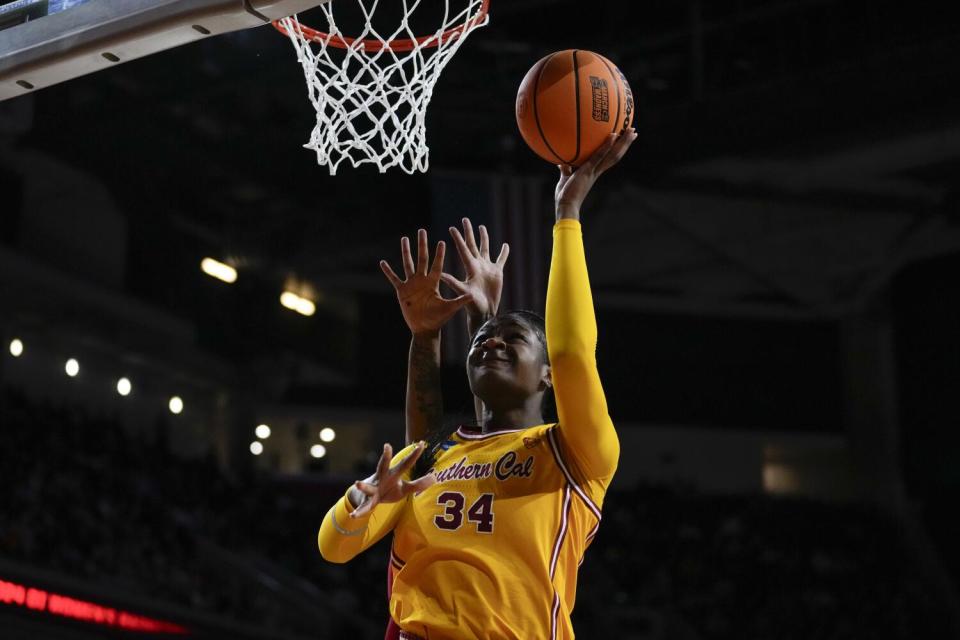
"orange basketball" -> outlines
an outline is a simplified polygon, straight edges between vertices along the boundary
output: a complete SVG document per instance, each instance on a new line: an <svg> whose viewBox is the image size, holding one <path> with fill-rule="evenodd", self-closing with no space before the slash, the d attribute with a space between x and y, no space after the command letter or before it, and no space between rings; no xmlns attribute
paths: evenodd
<svg viewBox="0 0 960 640"><path fill-rule="evenodd" d="M533 151L550 163L577 166L590 157L611 133L621 133L632 125L634 106L632 92L624 76L614 64L601 55L586 50L566 50L553 53L540 60L528 71L519 88L516 105L517 122L523 138Z"/></svg>

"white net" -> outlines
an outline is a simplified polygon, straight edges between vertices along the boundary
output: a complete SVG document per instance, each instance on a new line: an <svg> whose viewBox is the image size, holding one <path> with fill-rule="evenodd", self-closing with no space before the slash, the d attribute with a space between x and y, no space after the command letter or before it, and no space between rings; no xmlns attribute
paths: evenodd
<svg viewBox="0 0 960 640"><path fill-rule="evenodd" d="M317 119L306 148L314 150L319 164L328 167L331 175L335 175L340 164L347 159L354 167L374 163L382 173L395 165L410 174L428 169L429 151L426 141L426 113L436 81L446 65L473 30L487 24L487 0L461 0L462 8L449 6L457 0L443 0L441 25L431 35L416 34L411 26L411 19L424 0L402 0L402 19L392 32L383 35L373 27L373 17L381 0L340 0L320 6L326 21L326 32L318 32L301 24L296 16L279 21L278 27L290 37L305 74L309 97L316 110ZM332 8L339 2L353 2L360 6L366 25L365 30L351 38L340 32Z"/></svg>

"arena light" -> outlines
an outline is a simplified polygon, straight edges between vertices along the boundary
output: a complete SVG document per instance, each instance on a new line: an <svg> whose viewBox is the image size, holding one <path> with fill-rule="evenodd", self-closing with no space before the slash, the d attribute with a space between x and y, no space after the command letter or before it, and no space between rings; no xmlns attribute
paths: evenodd
<svg viewBox="0 0 960 640"><path fill-rule="evenodd" d="M207 257L201 261L201 268L204 273L227 283L234 283L237 279L237 270L231 266L211 258Z"/></svg>
<svg viewBox="0 0 960 640"><path fill-rule="evenodd" d="M132 385L130 380L125 377L121 377L117 382L116 388L118 393L122 396L129 396L132 390Z"/></svg>
<svg viewBox="0 0 960 640"><path fill-rule="evenodd" d="M269 426L265 424L259 424L255 429L255 434L258 438L263 439L269 438L271 434L271 430Z"/></svg>
<svg viewBox="0 0 960 640"><path fill-rule="evenodd" d="M250 450L253 455L257 456L261 455L264 449L263 444L259 441L255 441L250 443Z"/></svg>
<svg viewBox="0 0 960 640"><path fill-rule="evenodd" d="M281 305L288 309L295 311L305 316L312 316L316 311L315 303L311 300L300 296L292 291L286 290L281 294L280 299Z"/></svg>
<svg viewBox="0 0 960 640"><path fill-rule="evenodd" d="M14 338L9 345L9 350L10 354L14 357L19 357L22 355L24 348L23 342L19 339Z"/></svg>
<svg viewBox="0 0 960 640"><path fill-rule="evenodd" d="M168 407L171 413L176 414L182 413L184 406L183 400L178 396L174 396L169 399Z"/></svg>
<svg viewBox="0 0 960 640"><path fill-rule="evenodd" d="M321 430L319 434L321 441L328 443L333 441L336 436L334 429L327 427Z"/></svg>
<svg viewBox="0 0 960 640"><path fill-rule="evenodd" d="M310 454L312 457L317 459L322 458L326 455L326 449L323 445L317 444L310 447Z"/></svg>
<svg viewBox="0 0 960 640"><path fill-rule="evenodd" d="M300 303L300 297L292 291L285 291L280 294L280 304L281 304L292 311L296 311L297 307Z"/></svg>
<svg viewBox="0 0 960 640"><path fill-rule="evenodd" d="M71 358L66 361L65 366L65 371L68 376L72 377L76 377L79 373L80 368L77 359Z"/></svg>
<svg viewBox="0 0 960 640"><path fill-rule="evenodd" d="M310 316L314 315L316 308L314 302L306 298L300 297L296 309L297 312L305 316Z"/></svg>
<svg viewBox="0 0 960 640"><path fill-rule="evenodd" d="M281 305L288 309L296 311L297 307L300 297L294 293L289 291L284 291L280 297L280 301Z"/></svg>

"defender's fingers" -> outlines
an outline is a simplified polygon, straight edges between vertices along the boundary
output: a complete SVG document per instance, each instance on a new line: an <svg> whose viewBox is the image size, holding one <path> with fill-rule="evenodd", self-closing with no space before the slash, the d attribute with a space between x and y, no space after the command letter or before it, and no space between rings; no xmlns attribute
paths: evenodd
<svg viewBox="0 0 960 640"><path fill-rule="evenodd" d="M442 282L455 292L461 294L466 291L467 287L466 283L445 272L441 272L440 278Z"/></svg>
<svg viewBox="0 0 960 640"><path fill-rule="evenodd" d="M473 294L467 293L452 299L444 299L444 303L445 302L453 306L457 310L463 306L473 301Z"/></svg>
<svg viewBox="0 0 960 640"><path fill-rule="evenodd" d="M473 301L473 296L470 294L465 294L452 299L443 299L443 306L444 310L441 318L443 323L445 323L451 319L461 308Z"/></svg>
<svg viewBox="0 0 960 640"><path fill-rule="evenodd" d="M570 177L573 172L573 168L569 165L563 164L557 165L557 166L561 173L561 177Z"/></svg>
<svg viewBox="0 0 960 640"><path fill-rule="evenodd" d="M442 241L438 241L434 259L431 269L431 273L435 274L438 273L442 273L443 266L445 259L445 243Z"/></svg>
<svg viewBox="0 0 960 640"><path fill-rule="evenodd" d="M404 481L402 484L402 492L405 496L410 493L420 493L436 483L436 477L433 473L429 473L413 481Z"/></svg>
<svg viewBox="0 0 960 640"><path fill-rule="evenodd" d="M489 259L490 255L489 248L489 234L485 225L479 225L479 231L480 241L479 250L482 257Z"/></svg>
<svg viewBox="0 0 960 640"><path fill-rule="evenodd" d="M418 244L417 267L417 274L426 275L429 256L427 233L425 229L419 229L417 235Z"/></svg>
<svg viewBox="0 0 960 640"><path fill-rule="evenodd" d="M378 502L373 499L369 499L371 500L367 500L355 509L349 515L350 518L357 518L362 517L368 514Z"/></svg>
<svg viewBox="0 0 960 640"><path fill-rule="evenodd" d="M392 448L388 443L384 443L383 452L378 462L376 473L377 478L381 478L389 472L390 464L392 457Z"/></svg>
<svg viewBox="0 0 960 640"><path fill-rule="evenodd" d="M476 242L471 221L465 217L462 220L464 232L464 238L472 256L475 257L479 257L480 255L479 249Z"/></svg>
<svg viewBox="0 0 960 640"><path fill-rule="evenodd" d="M496 264L502 268L506 263L510 252L510 248L508 244L504 243L497 259Z"/></svg>
<svg viewBox="0 0 960 640"><path fill-rule="evenodd" d="M464 265L468 264L472 257L472 255L464 239L459 230L454 227L450 227L449 231L454 242L461 261Z"/></svg>
<svg viewBox="0 0 960 640"><path fill-rule="evenodd" d="M363 493L368 496L372 496L376 494L378 490L377 485L363 481L356 481L354 484L357 489Z"/></svg>
<svg viewBox="0 0 960 640"><path fill-rule="evenodd" d="M388 280L395 289L400 287L403 283L403 282L396 274L385 260L381 260L379 264L382 271Z"/></svg>
<svg viewBox="0 0 960 640"><path fill-rule="evenodd" d="M408 278L414 274L414 264L411 252L409 238L405 236L401 238L401 254L403 267L405 274L405 278Z"/></svg>

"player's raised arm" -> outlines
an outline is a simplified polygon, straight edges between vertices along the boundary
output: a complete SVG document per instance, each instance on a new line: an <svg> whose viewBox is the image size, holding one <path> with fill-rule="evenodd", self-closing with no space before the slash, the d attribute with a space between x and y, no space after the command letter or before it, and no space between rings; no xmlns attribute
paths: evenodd
<svg viewBox="0 0 960 640"><path fill-rule="evenodd" d="M561 176L556 189L557 221L554 230L554 242L547 296L546 333L559 421L559 432L565 450L585 479L605 480L613 475L619 458L619 442L609 414L596 363L597 327L587 269L580 223L580 207L597 178L620 160L637 136L632 128L617 138L613 136L585 163L575 170L568 166L560 166Z"/></svg>
<svg viewBox="0 0 960 640"><path fill-rule="evenodd" d="M417 260L414 264L408 237L401 238L401 251L404 279L399 277L385 260L380 261L380 268L395 289L404 319L412 333L409 351L405 414L406 415L406 444L424 439L428 433L440 429L443 413L443 406L440 375L440 330L458 310L471 301L470 292L465 292L453 299L446 299L440 294L439 286L445 255L445 243L438 242L433 263L428 269L429 251L427 233L422 228L418 232Z"/></svg>
<svg viewBox="0 0 960 640"><path fill-rule="evenodd" d="M491 259L489 233L484 225L479 225L479 245L476 239L471 221L467 218L462 218L463 234L453 226L449 230L464 270L464 280L459 280L446 272L441 275L442 280L456 293L469 296L470 300L465 306L468 336L471 341L482 325L497 314L503 287L504 268L508 259L510 247L504 242L495 261ZM475 396L475 411L478 424L483 424L485 408L479 398Z"/></svg>
<svg viewBox="0 0 960 640"><path fill-rule="evenodd" d="M394 528L408 499L432 485L436 480L432 473L412 481L408 480L411 470L424 449L424 442L419 442L402 450L394 462L391 445L385 444L376 472L365 480L354 483L347 492L326 514L318 534L318 544L322 556L329 561L339 563L347 562L373 544Z"/></svg>

